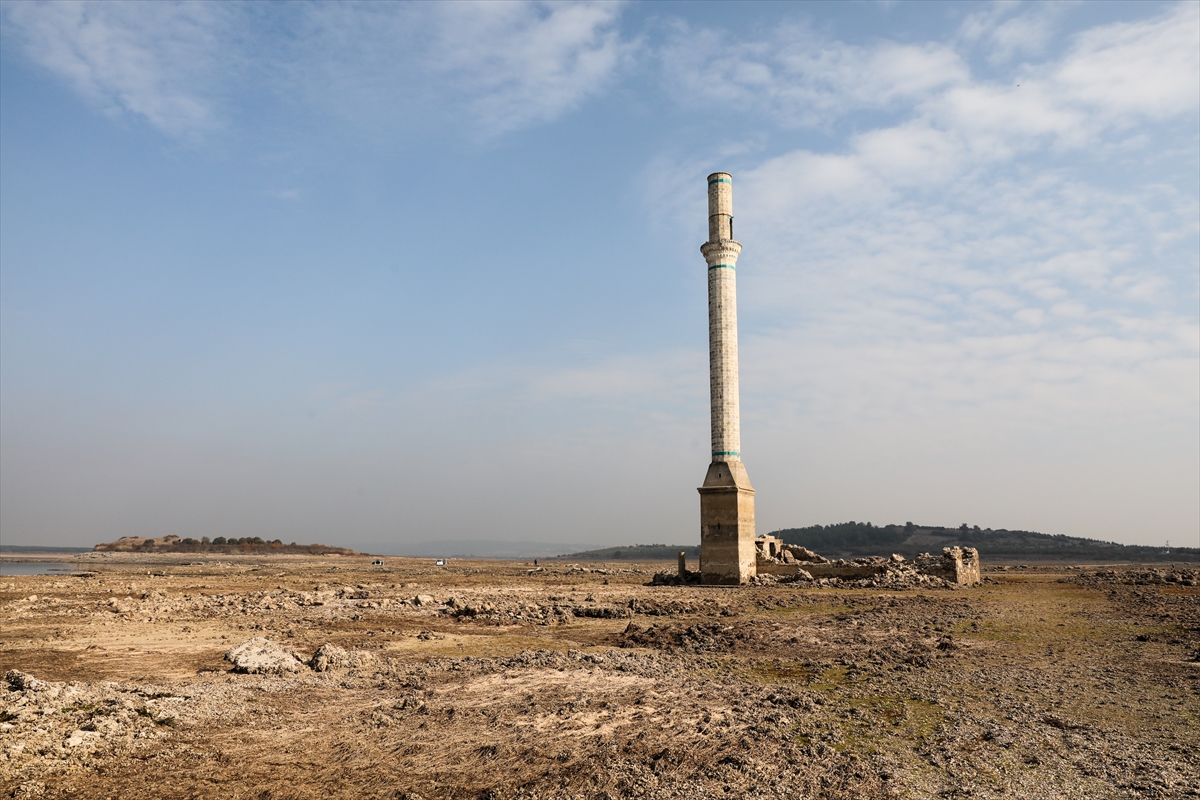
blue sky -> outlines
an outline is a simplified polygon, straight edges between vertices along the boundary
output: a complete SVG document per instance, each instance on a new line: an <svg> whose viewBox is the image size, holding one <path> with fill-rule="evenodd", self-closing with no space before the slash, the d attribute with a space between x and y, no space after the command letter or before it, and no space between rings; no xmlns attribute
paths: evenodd
<svg viewBox="0 0 1200 800"><path fill-rule="evenodd" d="M407 543L456 539L594 544L698 541L698 486L708 459L704 176L732 172L738 237L743 456L756 489L759 530L853 520L1019 528L1139 543L1200 544L1200 3L580 3L313 4L5 2L0 15L0 525L5 543L87 544L124 535L252 535L401 552Z"/></svg>

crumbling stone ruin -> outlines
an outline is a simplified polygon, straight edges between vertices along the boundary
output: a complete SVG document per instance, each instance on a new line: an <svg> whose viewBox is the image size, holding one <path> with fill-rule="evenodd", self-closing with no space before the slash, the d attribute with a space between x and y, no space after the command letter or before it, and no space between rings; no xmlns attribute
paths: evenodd
<svg viewBox="0 0 1200 800"><path fill-rule="evenodd" d="M697 585L701 583L701 571L692 571L687 569L686 562L686 556L685 552L680 552L678 558L678 568L676 573L662 572L655 574L650 585Z"/></svg>
<svg viewBox="0 0 1200 800"><path fill-rule="evenodd" d="M940 557L925 553L910 561L899 555L830 560L801 546L787 543L776 537L765 535L755 539L757 558L757 572L759 576L772 576L778 581L848 581L865 582L869 585L928 584L928 579L938 579L952 586L974 586L981 582L979 555L976 548L945 547Z"/></svg>
<svg viewBox="0 0 1200 800"><path fill-rule="evenodd" d="M976 548L946 547L940 557L925 553L910 561L899 555L868 557L850 560L840 559L832 561L801 546L786 543L776 537L766 535L755 539L757 554L757 571L760 576L773 576L778 580L814 580L831 579L861 581L882 581L886 586L907 580L913 583L922 583L917 576L940 579L950 585L973 586L981 582L979 556Z"/></svg>
<svg viewBox="0 0 1200 800"><path fill-rule="evenodd" d="M855 586L899 589L918 586L941 587L975 586L981 583L979 554L976 548L946 547L939 557L925 552L911 561L899 555L830 560L802 546L786 543L776 537L765 535L755 539L757 576L751 581L756 584L803 583L818 586ZM680 586L701 583L699 572L688 571L682 554L677 572L657 572L650 584Z"/></svg>
<svg viewBox="0 0 1200 800"><path fill-rule="evenodd" d="M921 554L916 560L918 570L926 574L938 576L951 583L963 586L977 585L981 582L979 556L976 548L944 547L941 558L927 554Z"/></svg>

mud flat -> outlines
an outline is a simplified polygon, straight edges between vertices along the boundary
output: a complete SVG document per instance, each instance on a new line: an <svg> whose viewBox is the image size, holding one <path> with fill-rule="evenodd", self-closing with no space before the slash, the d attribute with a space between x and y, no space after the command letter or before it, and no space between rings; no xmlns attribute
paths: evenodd
<svg viewBox="0 0 1200 800"><path fill-rule="evenodd" d="M537 570L524 563L388 559L382 568L361 557L159 557L99 555L82 558L77 575L4 576L0 586L0 796L61 798L837 798L1020 797L1031 798L1200 797L1200 573L1195 565L987 570L982 587L889 589L785 584L735 588L645 585L665 563L548 564Z"/></svg>

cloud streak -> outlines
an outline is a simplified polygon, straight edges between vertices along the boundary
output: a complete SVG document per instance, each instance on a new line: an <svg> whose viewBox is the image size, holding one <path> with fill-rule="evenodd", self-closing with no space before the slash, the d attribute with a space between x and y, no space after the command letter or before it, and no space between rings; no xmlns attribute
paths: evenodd
<svg viewBox="0 0 1200 800"><path fill-rule="evenodd" d="M746 453L793 477L809 457L831 466L806 474L812 484L775 501L787 510L781 517L834 521L864 504L855 471L894 508L909 507L912 514L991 505L987 480L963 487L953 502L877 467L865 440L888 452L909 452L913 474L957 483L938 463L967 449L990 462L970 467L977 476L1021 469L1021 457L1059 466L1065 474L1043 478L1064 487L1083 474L1111 484L1111 464L1150 458L1195 476L1187 443L1196 444L1200 386L1200 325L1195 315L1199 202L1176 172L1155 168L1133 183L1096 180L1104 169L1082 168L1070 158L1103 159L1115 141L1165 123L1195 124L1200 93L1200 6L1179 4L1148 20L1086 30L1056 60L1019 66L1019 87L973 77L952 44L855 46L818 39L805 29L782 30L766 41L728 43L729 57L712 64L669 62L681 87L793 125L823 127L862 108L892 113L890 124L860 127L829 152L799 148L763 159L735 155L740 238L748 244L739 263ZM1035 525L1036 518L1119 538L1126 524L1169 524L1160 513L1161 492L1144 491L1139 499L1117 491L1122 510L1101 497L1071 518L1061 510L1065 495L1026 507L1021 524ZM1119 154L1126 161L1156 164L1156 154L1144 138ZM1049 22L1018 15L1006 18L1012 29ZM1000 47L995 36L978 35L988 48ZM1176 481L1171 491L1197 494ZM1119 480L1141 483L1131 472Z"/></svg>
<svg viewBox="0 0 1200 800"><path fill-rule="evenodd" d="M630 112L674 129L643 161L642 186L648 237L688 253L646 269L687 269L697 306L646 329L673 342L626 353L595 341L575 351L532 352L559 332L528 338L487 363L423 366L399 380L386 367L335 364L269 391L271 408L156 410L157 432L179 426L173 442L157 440L135 418L100 456L70 452L102 411L6 414L5 525L54 525L55 476L104 514L114 533L149 494L160 517L182 507L198 535L243 519L321 536L349 519L362 530L386 531L400 519L418 540L444 535L608 540L695 533L694 489L705 462L707 401L702 296L703 176L716 168L733 171L738 215L744 451L759 494L761 528L856 518L1003 525L1148 542L1160 527L1197 525L1200 392L1200 201L1196 188L1200 77L1200 5L1164 5L1141 20L1100 25L1060 39L1069 14L1055 6L990 6L938 41L840 41L800 21L743 34L658 18L635 36L618 4L529 2L429 4L4 4L7 40L97 108L190 142L258 128L271 106L331 147L414 132L478 142L558 121L578 140L566 118L632 73ZM330 220L304 214L333 194L318 176L284 174L252 189L276 213L318 228ZM478 188L425 173L423 187L446 187L444 233L475 225L449 194ZM500 246L525 255L529 231L503 232L457 257L485 262ZM735 112L719 133L690 138L695 109L715 103ZM328 320L339 347L362 348L349 315ZM420 304L440 277L430 270L402 302ZM538 486L538 520L511 503ZM665 93L688 118L654 117ZM572 190L533 202L590 205ZM441 348L443 341L394 339L386 346ZM670 328L680 318L696 323L693 340ZM65 447L38 450L36 434ZM117 426L92 425L97 440ZM462 283L436 287L456 298Z"/></svg>
<svg viewBox="0 0 1200 800"><path fill-rule="evenodd" d="M222 63L223 42L231 38L235 19L227 5L212 3L142 3L124 2L90 3L65 0L61 2L5 4L3 12L8 28L30 59L66 83L91 104L112 115L127 114L142 119L170 136L184 138L203 136L219 125L217 97L221 80L229 77L229 63Z"/></svg>
<svg viewBox="0 0 1200 800"><path fill-rule="evenodd" d="M633 49L616 28L622 5L614 3L468 2L442 4L360 3L298 3L264 8L249 4L182 2L45 2L5 4L5 21L26 55L106 113L138 117L173 138L200 140L233 122L234 104L225 99L238 93L261 93L266 103L299 102L384 135L422 127L424 120L445 114L446 99L483 139L550 121L571 110L606 86ZM286 36L268 39L262 16Z"/></svg>

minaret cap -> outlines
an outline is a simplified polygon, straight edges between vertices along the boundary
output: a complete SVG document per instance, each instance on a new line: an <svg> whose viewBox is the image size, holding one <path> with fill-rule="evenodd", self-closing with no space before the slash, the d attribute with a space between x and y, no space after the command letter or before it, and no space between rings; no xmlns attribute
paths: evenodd
<svg viewBox="0 0 1200 800"><path fill-rule="evenodd" d="M732 178L729 173L717 172L708 176L709 224L709 242L717 242L732 239Z"/></svg>

